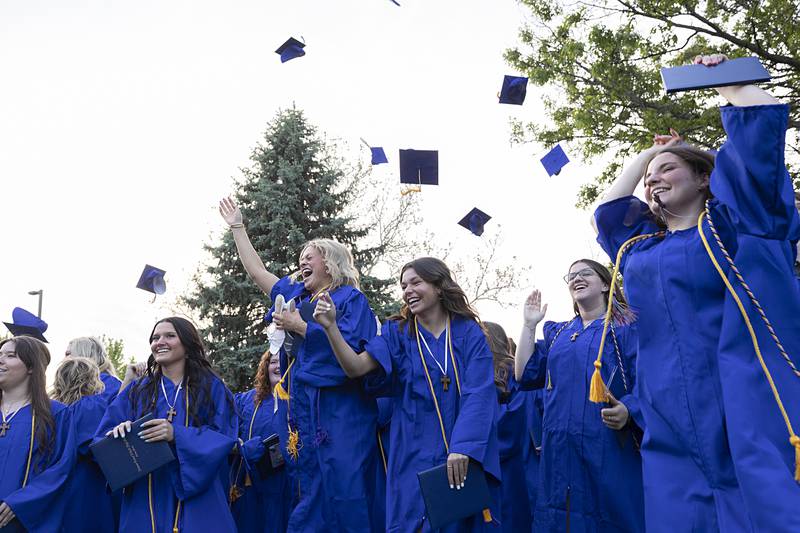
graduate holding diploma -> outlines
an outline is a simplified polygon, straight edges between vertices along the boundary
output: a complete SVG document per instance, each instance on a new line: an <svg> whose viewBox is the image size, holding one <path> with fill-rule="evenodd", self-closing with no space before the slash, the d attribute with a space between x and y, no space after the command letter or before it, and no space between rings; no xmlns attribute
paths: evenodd
<svg viewBox="0 0 800 533"><path fill-rule="evenodd" d="M380 335L371 340L363 351L357 352L344 339L336 321L338 309L328 294L322 295L315 311L315 320L324 327L337 358L346 374L353 378L373 373L365 382L368 389L377 394L391 396L394 404L390 432L386 500L386 530L390 532L414 532L431 530L424 518L426 513L416 473L446 463L450 490L459 490L470 480L465 478L470 459L481 464L498 500L500 471L496 423L498 404L494 379L493 358L475 312L469 305L463 290L455 283L447 266L436 258L419 258L405 265L400 274L404 304L400 314L384 323ZM444 531L473 531L491 527L480 514L450 525Z"/></svg>
<svg viewBox="0 0 800 533"><path fill-rule="evenodd" d="M121 437L130 431L132 422L151 412L155 418L146 422L138 436L146 442L167 441L172 448L177 460L162 466L124 489L120 520L120 532L136 532L149 531L154 533L235 532L236 528L230 512L224 483L228 454L236 442L237 430L237 417L231 393L212 370L196 328L188 320L178 317L170 317L157 322L150 336L151 353L144 376L123 389L109 407L98 429L95 440L108 436Z"/></svg>
<svg viewBox="0 0 800 533"><path fill-rule="evenodd" d="M800 298L793 270L800 225L784 157L788 107L754 85L718 87L716 91L732 105L719 109L727 139L715 156L682 143L677 134L656 137L654 146L637 157L612 185L595 213L598 241L623 273L625 292L636 315L639 332L638 391L645 427L642 449L647 532L718 531L800 531L800 437L800 373L797 368L800 351ZM703 56L695 60L709 70L724 60L725 56ZM632 195L643 178L645 202Z"/></svg>
<svg viewBox="0 0 800 533"><path fill-rule="evenodd" d="M0 424L0 528L8 526L10 530L48 533L60 530L66 499L59 494L66 483L74 462L72 458L69 410L62 403L48 399L45 387L45 370L50 360L50 353L44 343L32 337L18 336L0 342L0 406L2 413Z"/></svg>

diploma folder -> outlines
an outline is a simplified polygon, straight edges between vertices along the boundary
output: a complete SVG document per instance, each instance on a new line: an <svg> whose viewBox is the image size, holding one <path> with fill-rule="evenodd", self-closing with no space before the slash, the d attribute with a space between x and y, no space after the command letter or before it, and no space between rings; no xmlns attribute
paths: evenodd
<svg viewBox="0 0 800 533"><path fill-rule="evenodd" d="M488 511L492 502L484 471L478 463L470 461L464 486L460 489L451 489L449 483L445 464L418 473L418 479L426 509L427 517L431 529L435 530L453 522L484 512L484 521L491 521L491 516Z"/></svg>
<svg viewBox="0 0 800 533"><path fill-rule="evenodd" d="M131 424L131 430L122 438L116 438L109 436L91 445L90 449L94 457L104 474L110 488L114 491L127 486L175 459L174 455L167 441L148 443L138 436L143 423L153 419L151 412Z"/></svg>
<svg viewBox="0 0 800 533"><path fill-rule="evenodd" d="M756 57L746 57L726 60L715 66L709 67L699 64L687 65L661 69L661 75L667 95L684 91L704 89L717 87L739 85L746 85L770 80L771 76Z"/></svg>
<svg viewBox="0 0 800 533"><path fill-rule="evenodd" d="M263 440L263 442L266 448L266 452L258 462L256 466L261 478L264 479L272 475L282 467L284 466L285 462L279 447L279 439L277 433Z"/></svg>

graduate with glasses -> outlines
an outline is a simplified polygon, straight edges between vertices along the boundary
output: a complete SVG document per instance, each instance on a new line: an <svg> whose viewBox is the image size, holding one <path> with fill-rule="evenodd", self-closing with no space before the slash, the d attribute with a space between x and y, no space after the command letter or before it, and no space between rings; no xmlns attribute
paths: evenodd
<svg viewBox="0 0 800 533"><path fill-rule="evenodd" d="M109 407L97 430L95 441L108 436L120 438L131 431L131 423L149 413L153 413L153 419L144 423L138 436L147 442L168 442L177 458L124 489L120 519L120 532L152 531L156 533L208 531L221 532L236 532L236 527L230 512L225 484L228 455L237 440L238 420L232 395L212 368L197 330L192 323L182 317L170 317L157 321L150 336L151 352L144 375L122 390Z"/></svg>
<svg viewBox="0 0 800 533"><path fill-rule="evenodd" d="M548 310L538 290L534 290L525 301L523 314L524 324L517 347L515 374L523 389L542 389L544 407L540 464L533 530L537 532L582 531L615 532L644 532L641 466L637 435L642 422L635 393L637 336L620 290L612 292L611 275L603 265L587 258L573 262L565 278L575 311L575 317L565 322L544 322L542 341L536 341L534 332ZM610 391L603 404L591 403L588 397L594 362L601 348L605 355L600 371ZM614 311L609 330L604 329L603 319L609 304Z"/></svg>
<svg viewBox="0 0 800 533"><path fill-rule="evenodd" d="M789 174L784 165L785 137L789 120L788 107L754 85L717 87L716 91L731 104L719 109L727 138L715 156L703 150L683 144L677 134L656 137L654 146L638 156L612 185L595 214L598 241L623 272L626 293L639 321L638 391L646 428L642 446L647 531L800 531L800 437L800 373L797 368L800 351L800 296L793 270L800 227ZM721 55L696 57L697 69L712 69L727 58ZM639 181L644 180L644 201L632 195Z"/></svg>
<svg viewBox="0 0 800 533"><path fill-rule="evenodd" d="M48 398L45 386L45 370L50 361L50 353L45 344L38 339L26 336L17 336L0 341L0 407L2 414L0 425L0 528L6 527L5 531L29 531L33 533L59 531L67 501L62 492L74 464L70 413L64 404Z"/></svg>
<svg viewBox="0 0 800 533"><path fill-rule="evenodd" d="M491 514L498 514L500 470L496 422L498 407L492 355L475 311L443 262L426 256L407 263L401 270L400 278L404 304L399 314L384 322L380 335L371 340L362 351L354 350L343 337L336 320L338 309L327 293L321 296L313 316L324 329L343 371L352 378L370 375L365 381L366 389L377 395L391 397L393 401L387 474L386 507L386 530L392 532L431 531L425 519L426 512L417 477L418 472L445 464L451 490L459 490L469 481L466 477L469 460L479 463L486 473L495 501ZM493 527L479 514L445 527L442 531L478 531Z"/></svg>
<svg viewBox="0 0 800 533"><path fill-rule="evenodd" d="M220 213L230 228L242 263L249 276L271 299L273 306L264 319L272 324L268 330L271 341L280 345L282 378L275 388L278 393L278 432L293 483L292 492L299 498L289 517L288 531L331 530L365 532L383 528L374 502L376 477L380 459L376 439L377 407L374 399L364 394L361 382L353 379L340 368L322 328L312 317L313 309L322 293L327 292L337 308L337 324L350 348L361 350L377 332L377 321L366 297L360 290L360 277L348 247L331 239L315 239L305 243L299 251L298 271L280 278L266 268L247 235L240 209L230 197L220 201Z"/></svg>

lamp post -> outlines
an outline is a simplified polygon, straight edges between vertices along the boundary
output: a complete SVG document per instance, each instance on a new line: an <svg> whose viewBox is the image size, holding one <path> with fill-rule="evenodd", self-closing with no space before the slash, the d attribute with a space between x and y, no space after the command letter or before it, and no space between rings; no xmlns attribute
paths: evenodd
<svg viewBox="0 0 800 533"><path fill-rule="evenodd" d="M31 295L37 295L39 296L38 303L38 312L37 316L41 319L42 310L42 306L43 290L41 289L37 291L29 291L28 294Z"/></svg>

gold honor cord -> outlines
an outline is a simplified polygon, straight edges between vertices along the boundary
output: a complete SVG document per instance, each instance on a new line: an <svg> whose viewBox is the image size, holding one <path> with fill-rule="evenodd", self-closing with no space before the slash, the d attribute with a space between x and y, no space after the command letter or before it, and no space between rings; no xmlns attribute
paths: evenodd
<svg viewBox="0 0 800 533"><path fill-rule="evenodd" d="M232 503L241 495L241 493L236 485L238 479L244 462L243 458L240 455L236 472L232 482L229 475L229 482L231 486L229 493L229 502ZM248 440L252 439L252 432L255 418L262 402L258 400L255 404L254 411L251 418L248 431ZM249 475L249 472L245 471L246 476L244 483L245 487L252 485L252 481Z"/></svg>
<svg viewBox="0 0 800 533"><path fill-rule="evenodd" d="M155 517L153 501L152 484L152 473L148 473L148 499L151 522L152 533L156 533ZM185 421L184 423L185 427L189 427L189 406L188 383L187 381L187 386L184 390L185 400ZM179 498L173 524L173 533L179 533L178 523L182 505L182 501Z"/></svg>
<svg viewBox="0 0 800 533"><path fill-rule="evenodd" d="M441 412L424 356L421 347L420 336L417 316L415 316L414 321L417 344L422 366L425 373L439 422L445 448L449 456L449 446ZM454 356L452 344L450 315L448 315L446 327L446 342L450 349L450 354L455 377L458 395L461 396L461 388L458 370ZM483 509L482 514L485 523L489 523L493 520L489 509Z"/></svg>
<svg viewBox="0 0 800 533"><path fill-rule="evenodd" d="M382 442L381 433L379 428L377 432L377 441L384 469L384 473L387 474L388 472L387 460Z"/></svg>
<svg viewBox="0 0 800 533"><path fill-rule="evenodd" d="M703 218L711 221L708 211L708 204L706 204L706 210L699 215L698 222L698 232L708 255L715 268L730 294L736 303L742 317L750 335L755 352L770 387L775 400L789 432L791 445L795 448L795 480L800 482L800 438L795 433L776 386L769 370L766 365L758 343L757 337L750 320L741 300L717 261L704 234L702 227ZM716 237L716 232L712 226L712 231ZM731 261L727 253L723 254Z"/></svg>
<svg viewBox="0 0 800 533"><path fill-rule="evenodd" d="M31 433L29 443L29 448L27 458L25 473L22 485L22 489L26 486L28 481L32 459L32 454L34 442L35 424L35 410L33 409L33 405L31 405Z"/></svg>

